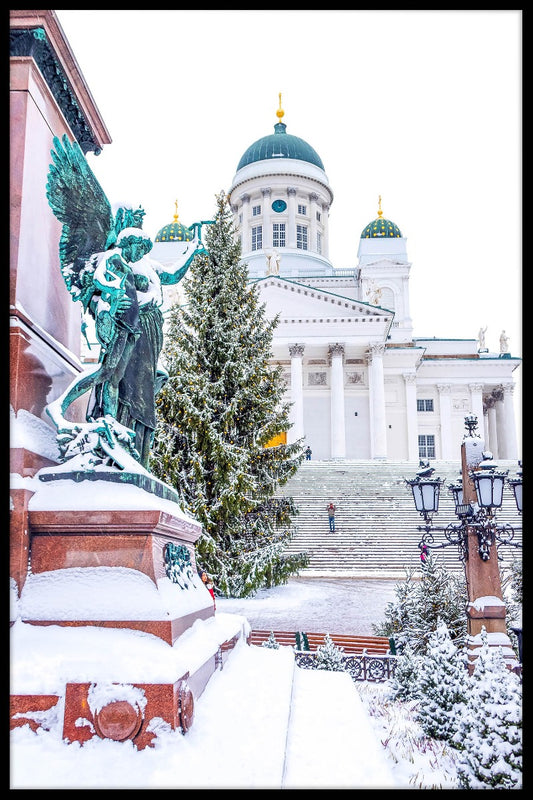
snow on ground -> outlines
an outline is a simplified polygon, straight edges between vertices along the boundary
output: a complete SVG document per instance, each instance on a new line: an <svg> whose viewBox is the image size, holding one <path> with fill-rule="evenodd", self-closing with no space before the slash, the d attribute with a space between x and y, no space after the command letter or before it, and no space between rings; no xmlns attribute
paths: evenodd
<svg viewBox="0 0 533 800"><path fill-rule="evenodd" d="M382 685L354 684L347 674L296 668L292 648L249 647L242 640L230 654L222 669L215 672L195 704L194 722L187 733L162 729L154 745L138 752L132 743L95 738L84 744L63 742L61 709L41 715L44 728L34 734L27 724L11 731L11 785L12 789L168 788L411 788L414 779L423 787L455 788L453 762L425 747L423 737L400 704L381 704ZM73 628L58 626L32 626L21 621L16 598L11 611L16 620L11 629L11 693L60 692L66 681L95 681L97 686L116 681L138 683L169 680L183 673L184 666L197 665L236 631L250 629L247 617L216 610L215 618L197 621L172 647L153 635L121 629Z"/></svg>

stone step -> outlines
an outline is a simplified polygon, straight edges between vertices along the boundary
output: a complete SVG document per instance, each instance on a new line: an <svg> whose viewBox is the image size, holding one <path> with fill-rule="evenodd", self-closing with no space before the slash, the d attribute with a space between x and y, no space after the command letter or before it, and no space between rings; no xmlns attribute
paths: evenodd
<svg viewBox="0 0 533 800"><path fill-rule="evenodd" d="M418 462L334 461L305 461L279 493L293 497L299 511L294 520L295 536L286 548L286 553L310 552L310 566L300 574L338 574L354 572L361 574L405 574L406 568L418 569L420 565L418 544L421 534L416 528L424 522L414 507L411 491L405 480L414 477L419 467ZM447 491L446 484L457 480L460 473L460 461L432 462L436 475L446 481L441 490L439 512L433 520L437 526L457 522L451 493ZM512 491L506 489L503 506L498 515L498 524L520 524ZM463 571L463 566L458 557L458 547L451 546L437 551L440 562L452 571ZM325 504L331 501L337 506L335 533L329 533ZM509 547L500 549L504 564L512 560L519 551ZM498 467L509 470L509 477L516 474L518 463L499 460ZM516 531L515 541L521 542L521 531Z"/></svg>

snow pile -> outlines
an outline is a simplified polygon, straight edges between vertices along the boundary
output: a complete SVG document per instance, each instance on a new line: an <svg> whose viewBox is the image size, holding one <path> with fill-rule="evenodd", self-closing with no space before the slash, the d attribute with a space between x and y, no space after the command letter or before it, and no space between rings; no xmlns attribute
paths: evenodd
<svg viewBox="0 0 533 800"><path fill-rule="evenodd" d="M213 602L208 590L196 574L189 579L189 588L183 589L165 577L158 579L157 586L149 576L137 570L124 567L103 567L67 568L29 575L22 590L18 610L21 617L28 620L164 620L212 607Z"/></svg>

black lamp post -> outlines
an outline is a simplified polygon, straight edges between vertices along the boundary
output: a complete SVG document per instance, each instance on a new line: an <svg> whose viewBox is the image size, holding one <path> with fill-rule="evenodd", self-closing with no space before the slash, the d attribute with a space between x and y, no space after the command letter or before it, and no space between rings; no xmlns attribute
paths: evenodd
<svg viewBox="0 0 533 800"><path fill-rule="evenodd" d="M438 513L440 491L443 481L433 476L434 470L427 462L422 462L415 478L405 481L411 488L416 509L424 519L424 524L416 528L422 533L418 546L422 554L432 549L440 549L454 545L458 547L459 558L464 564L468 601L466 609L468 627L469 669L473 666L477 651L481 644L480 633L485 628L491 644L505 645L507 663L512 669L516 669L516 661L507 632L505 620L506 614L498 565L498 549L502 544L521 548L522 544L513 540L516 527L496 524L495 511L502 506L504 488L506 483L512 488L519 513L521 513L521 468L516 478L507 479L507 471L499 470L490 452L483 452L483 442L476 432L477 419L473 414L464 418L467 431L461 446L461 479L447 486L453 495L457 521L444 526L433 525L433 515ZM445 534L436 540L434 535L437 531Z"/></svg>
<svg viewBox="0 0 533 800"><path fill-rule="evenodd" d="M502 507L504 487L508 470L498 470L490 452L484 452L482 461L468 475L474 485L476 494L476 502L464 502L464 488L462 482L449 484L448 488L453 494L456 515L459 520L458 524L451 523L445 526L432 525L432 516L438 512L441 485L445 482L441 479L432 477L434 469L429 466L429 462L421 462L416 478L405 481L411 488L416 509L423 516L425 524L416 528L424 533L418 545L420 549L440 549L453 545L459 546L459 559L463 561L469 558L468 531L473 529L477 533L478 543L478 555L483 560L490 559L490 546L496 542L497 546L506 545L521 548L522 543L513 541L515 530L522 530L509 524L497 525L493 512ZM521 514L522 482L520 469L520 477L507 481L513 490L519 513ZM471 415L464 420L468 431L471 435L475 427L472 420L478 420ZM435 542L434 532L444 532L445 541Z"/></svg>

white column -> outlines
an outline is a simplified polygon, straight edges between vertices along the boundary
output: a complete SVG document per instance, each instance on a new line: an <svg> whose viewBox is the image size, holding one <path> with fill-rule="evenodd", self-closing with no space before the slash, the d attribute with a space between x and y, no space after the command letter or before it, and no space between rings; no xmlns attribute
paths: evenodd
<svg viewBox="0 0 533 800"><path fill-rule="evenodd" d="M294 344L289 346L289 352L291 359L291 400L290 421L292 425L288 432L287 439L288 443L292 443L304 436L303 413L303 355L305 347L304 344Z"/></svg>
<svg viewBox="0 0 533 800"><path fill-rule="evenodd" d="M317 217L316 219L318 195L312 191L309 195L310 211L310 236L309 249L313 252L318 252L317 243Z"/></svg>
<svg viewBox="0 0 533 800"><path fill-rule="evenodd" d="M503 459L507 459L506 425L504 405L504 395L502 389L498 389L492 392L495 400L496 419L496 423L498 442L498 458Z"/></svg>
<svg viewBox="0 0 533 800"><path fill-rule="evenodd" d="M488 418L489 438L489 448L492 453L494 458L499 458L498 435L497 431L496 408L495 409L496 402L493 396L487 398L486 402Z"/></svg>
<svg viewBox="0 0 533 800"><path fill-rule="evenodd" d="M486 444L485 445L486 449L491 450L490 442L489 429L489 422L488 409L484 402L483 411L483 427L484 435L483 437Z"/></svg>
<svg viewBox="0 0 533 800"><path fill-rule="evenodd" d="M344 366L343 362L344 352L344 345L337 343L329 346L329 357L331 368L331 458L346 458L345 424L344 376Z"/></svg>
<svg viewBox="0 0 533 800"><path fill-rule="evenodd" d="M325 203L322 206L321 219L323 226L323 240L322 255L329 259L329 212L330 206Z"/></svg>
<svg viewBox="0 0 533 800"><path fill-rule="evenodd" d="M287 241L287 248L296 248L296 189L292 187L287 188L288 200L288 220Z"/></svg>
<svg viewBox="0 0 533 800"><path fill-rule="evenodd" d="M263 233L263 249L267 250L272 248L272 236L271 213L271 205L270 201L271 193L271 189L269 187L261 189L263 198L262 203Z"/></svg>
<svg viewBox="0 0 533 800"><path fill-rule="evenodd" d="M405 384L406 407L407 425L407 456L408 460L419 461L418 448L418 427L417 408L416 373L404 373L403 376Z"/></svg>
<svg viewBox="0 0 533 800"><path fill-rule="evenodd" d="M476 415L478 422L478 428L480 435L483 430L483 400L482 396L483 386L482 384L470 383L469 387L471 399L471 412Z"/></svg>
<svg viewBox="0 0 533 800"><path fill-rule="evenodd" d="M383 356L385 349L384 343L370 345L368 356L369 362L370 413L371 427L371 458L376 459L386 459L387 455L385 402Z"/></svg>
<svg viewBox="0 0 533 800"><path fill-rule="evenodd" d="M518 451L516 425L514 410L514 403L513 394L515 385L512 383L502 385L504 400L505 424L506 452L506 459L518 459Z"/></svg>
<svg viewBox="0 0 533 800"><path fill-rule="evenodd" d="M451 460L455 457L456 448L454 447L455 443L452 439L451 408L451 384L439 384L437 387L439 393L441 442L441 458L444 460Z"/></svg>
<svg viewBox="0 0 533 800"><path fill-rule="evenodd" d="M250 224L249 215L249 210L250 194L244 194L240 197L242 204L241 208L242 212L242 224L241 228L242 234L242 253L248 253L251 249Z"/></svg>

